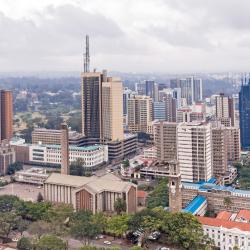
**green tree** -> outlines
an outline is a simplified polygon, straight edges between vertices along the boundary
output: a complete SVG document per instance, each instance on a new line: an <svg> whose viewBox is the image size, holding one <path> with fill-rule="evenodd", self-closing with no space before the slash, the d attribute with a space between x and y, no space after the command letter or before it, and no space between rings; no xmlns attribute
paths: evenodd
<svg viewBox="0 0 250 250"><path fill-rule="evenodd" d="M165 177L164 179L161 179L158 184L155 188L149 195L147 201L147 207L150 208L158 207L159 206L166 207L169 205L168 194L168 181Z"/></svg>
<svg viewBox="0 0 250 250"><path fill-rule="evenodd" d="M39 192L37 198L37 202L42 202L44 199L42 194L40 193L42 192Z"/></svg>
<svg viewBox="0 0 250 250"><path fill-rule="evenodd" d="M31 242L29 238L23 237L17 242L17 249L20 250L32 250L33 248L32 242Z"/></svg>
<svg viewBox="0 0 250 250"><path fill-rule="evenodd" d="M89 211L83 211L81 210L73 215L71 222L71 228L70 232L73 237L77 239L82 241L85 245L89 243L90 239L92 239L102 232L100 226L99 228L99 224L94 222L93 216L91 212Z"/></svg>
<svg viewBox="0 0 250 250"><path fill-rule="evenodd" d="M123 215L117 215L109 218L108 220L107 227L107 231L115 236L121 237L119 236L124 236L124 235L128 230L128 225L130 218L130 216L126 214L121 214Z"/></svg>
<svg viewBox="0 0 250 250"><path fill-rule="evenodd" d="M130 250L143 250L143 248L138 246L134 246L129 249Z"/></svg>
<svg viewBox="0 0 250 250"><path fill-rule="evenodd" d="M17 211L18 214L22 216L23 219L25 219L33 221L41 220L45 218L49 209L52 205L50 203L46 202L34 203L30 201L19 201L16 205L15 207Z"/></svg>
<svg viewBox="0 0 250 250"><path fill-rule="evenodd" d="M105 232L105 231L107 227L107 223L108 219L107 216L106 216L102 213L97 213L95 214L94 214L92 218L94 223L97 224L101 232L101 233Z"/></svg>
<svg viewBox="0 0 250 250"><path fill-rule="evenodd" d="M70 175L80 176L84 176L85 174L85 172L84 167L85 163L83 159L78 158L78 159L70 164Z"/></svg>
<svg viewBox="0 0 250 250"><path fill-rule="evenodd" d="M0 197L0 212L9 212L15 209L16 206L20 201L18 197L10 195L3 195L1 196Z"/></svg>
<svg viewBox="0 0 250 250"><path fill-rule="evenodd" d="M126 168L130 166L129 160L127 159L122 162L124 168Z"/></svg>
<svg viewBox="0 0 250 250"><path fill-rule="evenodd" d="M203 231L202 226L196 217L189 213L166 213L162 222L161 226L162 230L166 235L168 239L171 243L175 244L185 249L196 249L199 247L203 240Z"/></svg>
<svg viewBox="0 0 250 250"><path fill-rule="evenodd" d="M15 172L23 169L23 164L19 162L15 162L15 163L9 165L8 168L7 172L9 176L10 175L15 174Z"/></svg>
<svg viewBox="0 0 250 250"><path fill-rule="evenodd" d="M67 235L69 230L68 226L70 218L73 216L73 210L74 212L72 205L64 204L61 204L57 205L50 207L47 213L46 222L47 220L50 224L51 222L51 230L53 233L54 234L58 236L62 236Z"/></svg>
<svg viewBox="0 0 250 250"><path fill-rule="evenodd" d="M126 212L126 206L127 208L126 201L121 198L117 198L115 202L114 203L114 209L119 216L122 212Z"/></svg>
<svg viewBox="0 0 250 250"><path fill-rule="evenodd" d="M28 231L30 234L34 235L39 239L44 235L48 233L51 233L52 229L51 230L52 226L51 223L49 223L45 221L38 221L34 222L29 226Z"/></svg>
<svg viewBox="0 0 250 250"><path fill-rule="evenodd" d="M11 212L3 212L5 213L0 213L0 236L4 238L8 238L11 231L17 227L18 222L20 219L15 213Z"/></svg>
<svg viewBox="0 0 250 250"><path fill-rule="evenodd" d="M45 235L40 239L36 245L35 249L38 250L68 250L67 243L65 242L61 239L53 235Z"/></svg>
<svg viewBox="0 0 250 250"><path fill-rule="evenodd" d="M30 224L30 222L21 218L20 218L17 223L17 228L18 230L21 234L22 237L23 233L23 232L27 230Z"/></svg>

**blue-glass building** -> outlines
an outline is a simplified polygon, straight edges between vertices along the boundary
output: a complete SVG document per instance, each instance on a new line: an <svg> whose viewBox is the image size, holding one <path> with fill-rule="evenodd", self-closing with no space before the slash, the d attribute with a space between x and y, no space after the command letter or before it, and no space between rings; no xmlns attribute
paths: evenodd
<svg viewBox="0 0 250 250"><path fill-rule="evenodd" d="M249 83L242 84L241 89L239 93L239 106L240 124L241 146L244 149L250 149L250 78L248 82Z"/></svg>

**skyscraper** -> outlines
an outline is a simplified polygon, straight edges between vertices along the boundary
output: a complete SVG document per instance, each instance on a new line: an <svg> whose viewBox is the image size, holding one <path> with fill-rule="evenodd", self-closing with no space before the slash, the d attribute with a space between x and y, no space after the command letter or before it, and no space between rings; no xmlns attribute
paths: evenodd
<svg viewBox="0 0 250 250"><path fill-rule="evenodd" d="M103 83L102 81L102 137L103 141L111 140L112 141L119 140L123 140L124 135L123 130L123 94L122 95L123 89L121 79L112 77L107 77Z"/></svg>
<svg viewBox="0 0 250 250"><path fill-rule="evenodd" d="M152 98L153 101L156 102L159 100L159 94L157 82L156 84L155 81L150 80L146 80L145 83L145 87L146 95Z"/></svg>
<svg viewBox="0 0 250 250"><path fill-rule="evenodd" d="M241 146L244 149L250 149L250 78L248 82L249 83L244 82L241 87L241 89L239 93L239 106L240 124Z"/></svg>
<svg viewBox="0 0 250 250"><path fill-rule="evenodd" d="M101 118L102 102L101 97L102 97L101 93L102 89L103 74L99 72L85 72L81 74L82 84L82 132L86 137L93 138L101 138L101 131L102 127L101 123L102 117Z"/></svg>
<svg viewBox="0 0 250 250"><path fill-rule="evenodd" d="M212 176L212 151L211 125L207 123L195 122L190 123L182 123L178 125L177 130L177 157L179 162L182 181L193 182L204 181L208 181Z"/></svg>
<svg viewBox="0 0 250 250"><path fill-rule="evenodd" d="M128 100L128 127L129 131L134 132L147 132L149 124L152 122L152 98L151 98L147 96L142 96L138 95Z"/></svg>
<svg viewBox="0 0 250 250"><path fill-rule="evenodd" d="M7 90L0 90L0 106L1 104L0 113L0 141L5 139L10 140L13 136L13 99L12 92Z"/></svg>
<svg viewBox="0 0 250 250"><path fill-rule="evenodd" d="M176 137L177 131L177 123L165 122L161 121L154 124L154 141L156 148L157 159L161 161L164 161L169 162L175 160L177 160L177 135Z"/></svg>
<svg viewBox="0 0 250 250"><path fill-rule="evenodd" d="M234 126L235 124L235 118L234 103L234 99L231 97L226 96L222 93L218 96L216 96L215 100L216 114L215 114L217 119L225 126Z"/></svg>

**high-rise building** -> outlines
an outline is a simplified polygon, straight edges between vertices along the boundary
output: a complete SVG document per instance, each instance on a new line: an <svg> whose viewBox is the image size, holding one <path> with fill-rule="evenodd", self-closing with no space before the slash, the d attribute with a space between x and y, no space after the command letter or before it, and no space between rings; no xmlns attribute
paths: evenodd
<svg viewBox="0 0 250 250"><path fill-rule="evenodd" d="M181 88L181 97L186 99L187 105L191 105L196 102L202 101L203 97L203 94L202 79L193 77L188 77L184 79L172 79L170 80L170 84L171 88Z"/></svg>
<svg viewBox="0 0 250 250"><path fill-rule="evenodd" d="M212 177L212 146L211 126L209 123L193 122L191 123L182 123L178 125L177 130L177 156L180 167L180 171L182 179L182 181L190 182L207 181Z"/></svg>
<svg viewBox="0 0 250 250"><path fill-rule="evenodd" d="M69 175L70 174L69 163L69 137L68 128L67 124L62 124L61 127L61 174Z"/></svg>
<svg viewBox="0 0 250 250"><path fill-rule="evenodd" d="M166 106L165 102L161 101L163 102L154 102L153 105L153 119L156 120L161 120L165 121L166 119Z"/></svg>
<svg viewBox="0 0 250 250"><path fill-rule="evenodd" d="M124 136L123 127L123 105L122 107L123 101L123 89L121 79L112 77L107 77L106 82L102 82L102 141L110 141L123 140Z"/></svg>
<svg viewBox="0 0 250 250"><path fill-rule="evenodd" d="M81 74L82 82L82 132L86 137L95 138L101 138L101 128L102 130L101 123L102 119L101 115L102 105L101 94L102 88L103 74L99 72L85 72Z"/></svg>
<svg viewBox="0 0 250 250"><path fill-rule="evenodd" d="M166 107L166 121L172 122L176 122L177 116L177 100L170 95L166 95L164 99L164 100Z"/></svg>
<svg viewBox="0 0 250 250"><path fill-rule="evenodd" d="M139 82L135 84L135 91L136 91L138 95L146 95L146 87L145 82Z"/></svg>
<svg viewBox="0 0 250 250"><path fill-rule="evenodd" d="M136 92L133 91L126 87L123 90L123 115L127 115L128 103L128 99L129 99L134 95L136 95Z"/></svg>
<svg viewBox="0 0 250 250"><path fill-rule="evenodd" d="M152 120L152 98L151 98L147 96L140 96L138 95L128 100L128 127L129 131L134 132L145 132L145 134L148 130L148 126L151 124Z"/></svg>
<svg viewBox="0 0 250 250"><path fill-rule="evenodd" d="M218 177L223 176L226 172L228 168L227 149L227 140L226 136L227 136L225 127L219 127L217 128L213 128L212 131L212 152L213 158L212 156L213 162L213 176Z"/></svg>
<svg viewBox="0 0 250 250"><path fill-rule="evenodd" d="M240 125L241 145L241 147L244 149L250 149L250 78L247 84L245 81L243 85L242 83L241 89L239 93L239 105Z"/></svg>
<svg viewBox="0 0 250 250"><path fill-rule="evenodd" d="M145 83L145 89L146 93L145 94L150 97L151 97L154 102L157 102L159 99L159 95L158 84L151 80L146 80Z"/></svg>
<svg viewBox="0 0 250 250"><path fill-rule="evenodd" d="M216 110L215 112L216 118L220 121L222 125L227 126L234 126L235 122L234 102L234 99L231 97L225 96L222 92L220 95L215 97L215 106Z"/></svg>
<svg viewBox="0 0 250 250"><path fill-rule="evenodd" d="M177 129L177 125L176 123L166 122L161 121L154 124L154 141L156 148L157 159L161 161L164 161L169 162L177 159L177 135L176 137Z"/></svg>
<svg viewBox="0 0 250 250"><path fill-rule="evenodd" d="M0 111L0 141L5 139L10 140L13 136L13 99L12 92L7 90L0 90L0 106L1 104Z"/></svg>

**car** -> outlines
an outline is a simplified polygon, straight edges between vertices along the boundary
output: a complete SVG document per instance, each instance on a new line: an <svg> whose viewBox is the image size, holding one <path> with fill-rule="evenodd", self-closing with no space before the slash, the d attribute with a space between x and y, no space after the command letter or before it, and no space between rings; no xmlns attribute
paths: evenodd
<svg viewBox="0 0 250 250"><path fill-rule="evenodd" d="M99 239L103 239L104 237L104 235L99 235L98 237Z"/></svg>
<svg viewBox="0 0 250 250"><path fill-rule="evenodd" d="M109 241L104 241L104 244L109 245L111 245L111 242Z"/></svg>
<svg viewBox="0 0 250 250"><path fill-rule="evenodd" d="M158 240L160 237L161 233L157 231L155 231L151 233L148 237L149 240Z"/></svg>
<svg viewBox="0 0 250 250"><path fill-rule="evenodd" d="M13 243L14 242L18 242L20 240L17 238L12 238Z"/></svg>

